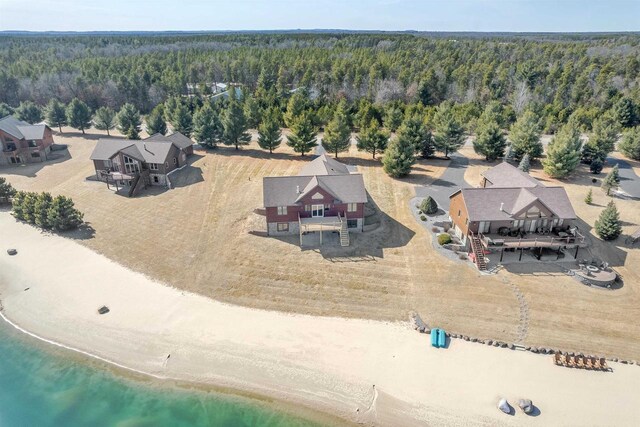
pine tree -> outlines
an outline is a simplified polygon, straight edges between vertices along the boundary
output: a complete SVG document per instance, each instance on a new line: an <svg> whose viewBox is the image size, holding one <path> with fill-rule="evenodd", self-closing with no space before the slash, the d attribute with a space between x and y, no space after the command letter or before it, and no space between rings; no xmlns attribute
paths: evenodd
<svg viewBox="0 0 640 427"><path fill-rule="evenodd" d="M592 131L589 137L588 142L584 144L582 151L582 161L588 164L597 159L604 162L608 154L615 149L615 145L618 135L618 128L614 120L607 116L603 116L595 119L592 126Z"/></svg>
<svg viewBox="0 0 640 427"><path fill-rule="evenodd" d="M288 128L292 128L297 120L307 108L308 100L308 96L307 92L303 87L295 92L288 102L286 112L284 116L284 122Z"/></svg>
<svg viewBox="0 0 640 427"><path fill-rule="evenodd" d="M91 125L92 116L89 107L83 102L76 98L74 98L68 105L66 109L67 119L69 126L75 129L81 130L84 135L85 133L85 129L89 129Z"/></svg>
<svg viewBox="0 0 640 427"><path fill-rule="evenodd" d="M390 177L397 178L405 176L410 173L411 167L415 161L415 147L411 141L403 137L399 136L390 142L383 158L383 169Z"/></svg>
<svg viewBox="0 0 640 427"><path fill-rule="evenodd" d="M395 132L402 124L404 118L404 114L400 108L396 106L392 106L388 109L384 119L384 126L391 132Z"/></svg>
<svg viewBox="0 0 640 427"><path fill-rule="evenodd" d="M248 95L244 101L243 111L246 119L247 127L250 129L256 129L260 123L261 119L261 115L260 106L258 102L255 97Z"/></svg>
<svg viewBox="0 0 640 427"><path fill-rule="evenodd" d="M602 240L608 241L616 239L622 233L622 227L619 216L619 213L614 202L610 201L606 208L603 210L595 224L595 229L597 233Z"/></svg>
<svg viewBox="0 0 640 427"><path fill-rule="evenodd" d="M14 109L10 106L4 102L0 102L0 119L5 117L6 116L14 114Z"/></svg>
<svg viewBox="0 0 640 427"><path fill-rule="evenodd" d="M56 99L52 98L45 109L45 120L47 124L51 127L58 127L61 134L62 132L61 127L67 124L67 119L66 115L65 106Z"/></svg>
<svg viewBox="0 0 640 427"><path fill-rule="evenodd" d="M35 221L35 225L44 229L47 229L51 227L48 218L48 211L51 206L53 199L50 193L45 192L41 192L37 197L35 204L34 211Z"/></svg>
<svg viewBox="0 0 640 427"><path fill-rule="evenodd" d="M505 148L507 144L503 133L496 121L488 121L486 122L481 122L477 130L477 135L473 143L474 151L478 154L483 155L487 161L494 161L499 158L504 156L505 152Z"/></svg>
<svg viewBox="0 0 640 427"><path fill-rule="evenodd" d="M140 139L139 135L141 128L141 118L139 112L132 104L125 103L115 117L118 124L118 130L129 139L135 140Z"/></svg>
<svg viewBox="0 0 640 427"><path fill-rule="evenodd" d="M594 158L589 165L591 173L596 174L594 175L600 174L603 169L604 165L603 161L598 158Z"/></svg>
<svg viewBox="0 0 640 427"><path fill-rule="evenodd" d="M424 123L416 116L406 119L397 131L398 135L409 141L414 145L416 153L420 154L424 159L432 156L435 150L435 146L433 136Z"/></svg>
<svg viewBox="0 0 640 427"><path fill-rule="evenodd" d="M234 89L232 88L229 97L229 103L226 110L224 111L222 120L223 130L223 135L222 140L225 145L234 145L237 151L240 145L248 145L251 140L251 135L246 132L248 128L242 107L236 98Z"/></svg>
<svg viewBox="0 0 640 427"><path fill-rule="evenodd" d="M164 116L164 109L162 104L158 104L146 118L146 128L149 135L159 134L166 135L167 131L167 125Z"/></svg>
<svg viewBox="0 0 640 427"><path fill-rule="evenodd" d="M372 120L370 124L365 128L361 129L360 134L356 137L358 150L365 151L372 154L373 159L375 159L377 153L384 152L387 147L389 140L389 134L386 132L380 129L376 120Z"/></svg>
<svg viewBox="0 0 640 427"><path fill-rule="evenodd" d="M621 141L619 145L619 150L627 157L634 160L640 160L640 125L627 131L623 133Z"/></svg>
<svg viewBox="0 0 640 427"><path fill-rule="evenodd" d="M270 154L281 145L282 139L282 133L279 120L280 112L274 107L272 107L263 115L263 119L258 128L258 145L263 149L268 149Z"/></svg>
<svg viewBox="0 0 640 427"><path fill-rule="evenodd" d="M451 151L455 151L463 145L465 140L464 129L455 116L453 109L453 104L449 101L445 101L439 105L433 120L434 122L434 134L435 146L439 151L444 153L446 159Z"/></svg>
<svg viewBox="0 0 640 427"><path fill-rule="evenodd" d="M512 149L511 145L507 145L507 147L506 147L503 159L504 162L512 162L515 160L515 156L513 148Z"/></svg>
<svg viewBox="0 0 640 427"><path fill-rule="evenodd" d="M518 167L518 169L524 172L528 173L530 169L530 158L528 154L525 154L522 159Z"/></svg>
<svg viewBox="0 0 640 427"><path fill-rule="evenodd" d="M36 203L38 198L38 194L34 192L27 192L24 197L22 204L22 210L23 220L31 224L35 224L36 218Z"/></svg>
<svg viewBox="0 0 640 427"><path fill-rule="evenodd" d="M430 196L426 197L428 198L423 199L423 200L420 205L420 209L422 213L432 215L438 212L438 206L435 200Z"/></svg>
<svg viewBox="0 0 640 427"><path fill-rule="evenodd" d="M110 134L110 130L114 129L116 125L116 114L111 108L107 107L101 107L96 110L93 122L96 129L101 130L106 130L108 137Z"/></svg>
<svg viewBox="0 0 640 427"><path fill-rule="evenodd" d="M576 168L580 162L582 144L579 131L573 124L568 124L560 129L547 148L547 156L542 162L544 170L551 178L564 178L571 174Z"/></svg>
<svg viewBox="0 0 640 427"><path fill-rule="evenodd" d="M614 105L613 110L614 115L620 125L625 128L633 127L636 123L638 118L637 106L635 104L631 99L627 97L623 97Z"/></svg>
<svg viewBox="0 0 640 427"><path fill-rule="evenodd" d="M334 154L337 159L339 151L340 152L348 151L351 144L351 132L347 120L346 105L344 101L341 101L333 117L326 127L322 141L322 145L325 149L327 151Z"/></svg>
<svg viewBox="0 0 640 427"><path fill-rule="evenodd" d="M619 171L619 167L617 163L611 168L610 174L617 185L618 184L620 183Z"/></svg>
<svg viewBox="0 0 640 427"><path fill-rule="evenodd" d="M317 145L317 131L313 125L310 113L304 112L292 123L291 132L287 137L287 143L295 152L299 152L303 156L308 152L312 151Z"/></svg>
<svg viewBox="0 0 640 427"><path fill-rule="evenodd" d="M24 201L26 197L27 193L23 191L18 191L13 195L12 202L12 215L18 220L25 221Z"/></svg>
<svg viewBox="0 0 640 427"><path fill-rule="evenodd" d="M531 160L539 158L543 153L543 147L540 138L540 128L538 122L538 117L531 111L527 111L515 122L511 128L509 135L509 139L516 159L521 159L525 154L529 154Z"/></svg>
<svg viewBox="0 0 640 427"><path fill-rule="evenodd" d="M190 137L193 129L193 121L191 113L186 105L179 103L173 111L171 117L171 123L175 131L179 132L188 137Z"/></svg>
<svg viewBox="0 0 640 427"><path fill-rule="evenodd" d="M218 115L211 107L209 104L206 104L196 112L193 118L193 137L203 146L211 148L216 148L218 142L222 141L223 127Z"/></svg>
<svg viewBox="0 0 640 427"><path fill-rule="evenodd" d="M593 200L593 192L591 188L590 188L584 200L586 204L591 205Z"/></svg>
<svg viewBox="0 0 640 427"><path fill-rule="evenodd" d="M20 103L19 107L15 110L15 114L19 119L31 124L40 123L43 119L43 117L41 109L31 101L28 101Z"/></svg>
<svg viewBox="0 0 640 427"><path fill-rule="evenodd" d="M58 231L63 231L79 227L83 222L83 214L76 209L72 200L64 196L56 196L53 200L49 209L47 216L50 227Z"/></svg>
<svg viewBox="0 0 640 427"><path fill-rule="evenodd" d="M614 189L618 187L618 181L616 177L616 174L613 168L612 169L606 176L601 185L601 188L606 192L607 196L609 196L612 189Z"/></svg>
<svg viewBox="0 0 640 427"><path fill-rule="evenodd" d="M16 193L16 191L12 185L3 177L0 176L0 205L4 203L8 203L9 199L13 197Z"/></svg>

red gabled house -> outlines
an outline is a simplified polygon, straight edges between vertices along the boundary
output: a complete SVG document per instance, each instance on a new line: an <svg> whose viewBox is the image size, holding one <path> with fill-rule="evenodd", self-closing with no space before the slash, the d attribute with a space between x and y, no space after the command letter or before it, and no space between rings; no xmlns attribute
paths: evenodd
<svg viewBox="0 0 640 427"><path fill-rule="evenodd" d="M41 124L31 125L12 116L6 116L0 120L0 145L1 149L0 158L0 164L13 164L17 165L25 163L43 162L47 160L47 156L54 142L51 129L46 124Z"/></svg>

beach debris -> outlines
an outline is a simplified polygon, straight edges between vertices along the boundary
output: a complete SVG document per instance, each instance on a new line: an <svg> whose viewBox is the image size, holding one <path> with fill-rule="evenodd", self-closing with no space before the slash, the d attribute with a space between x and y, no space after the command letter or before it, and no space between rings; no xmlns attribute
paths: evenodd
<svg viewBox="0 0 640 427"><path fill-rule="evenodd" d="M98 309L98 313L102 315L107 313L111 310L106 306L103 306Z"/></svg>
<svg viewBox="0 0 640 427"><path fill-rule="evenodd" d="M498 403L497 407L503 412L506 414L510 414L512 409L506 398L502 398Z"/></svg>
<svg viewBox="0 0 640 427"><path fill-rule="evenodd" d="M419 330L421 333L430 329L428 325L422 320L418 313L414 312L411 316L413 321L414 327L414 329Z"/></svg>
<svg viewBox="0 0 640 427"><path fill-rule="evenodd" d="M518 403L518 406L522 409L524 413L529 414L531 414L533 410L533 404L531 400L529 399L520 399Z"/></svg>
<svg viewBox="0 0 640 427"><path fill-rule="evenodd" d="M7 251L8 255L13 256L17 254L17 250L14 248L9 248L11 249L7 249Z"/></svg>

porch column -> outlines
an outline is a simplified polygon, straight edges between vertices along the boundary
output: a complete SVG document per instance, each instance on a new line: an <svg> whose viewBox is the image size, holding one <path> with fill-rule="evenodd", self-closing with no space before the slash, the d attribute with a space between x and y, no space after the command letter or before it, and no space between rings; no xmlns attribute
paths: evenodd
<svg viewBox="0 0 640 427"><path fill-rule="evenodd" d="M503 260L504 249L501 250L500 262L504 261Z"/></svg>
<svg viewBox="0 0 640 427"><path fill-rule="evenodd" d="M520 262L522 260L522 256L523 254L524 248L521 248L519 259Z"/></svg>
<svg viewBox="0 0 640 427"><path fill-rule="evenodd" d="M576 246L576 250L574 258L577 260L578 250L579 252L579 246Z"/></svg>

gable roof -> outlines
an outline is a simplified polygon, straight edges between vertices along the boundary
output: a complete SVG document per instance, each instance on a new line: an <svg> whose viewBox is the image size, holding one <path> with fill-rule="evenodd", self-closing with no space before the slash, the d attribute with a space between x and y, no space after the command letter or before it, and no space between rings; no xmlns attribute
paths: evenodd
<svg viewBox="0 0 640 427"><path fill-rule="evenodd" d="M304 166L298 175L301 176L326 175L342 175L350 173L347 166L330 157L325 154L322 154Z"/></svg>
<svg viewBox="0 0 640 427"><path fill-rule="evenodd" d="M40 124L32 125L16 118L14 116L8 115L1 119L0 120L0 130L1 130L13 136L18 139L26 139L30 140L35 139L42 139L46 128L46 124Z"/></svg>
<svg viewBox="0 0 640 427"><path fill-rule="evenodd" d="M335 197L340 203L367 203L367 197L363 178L361 174L344 175L304 176L270 177L263 178L263 195L265 207L290 206L298 204L302 198L312 193L319 187Z"/></svg>
<svg viewBox="0 0 640 427"><path fill-rule="evenodd" d="M91 156L91 160L111 160L118 152L122 152L128 156L147 163L165 163L171 150L174 145L172 142L161 142L145 140L137 141L113 138L100 138L97 143Z"/></svg>
<svg viewBox="0 0 640 427"><path fill-rule="evenodd" d="M503 162L481 173L481 175L487 179L491 183L490 187L507 188L519 187L528 188L543 186L540 182L528 174L506 162Z"/></svg>
<svg viewBox="0 0 640 427"><path fill-rule="evenodd" d="M193 141L181 133L179 132L175 132L170 135L163 135L160 133L153 134L143 141L163 142L170 142L177 146L178 148L183 149L193 145Z"/></svg>
<svg viewBox="0 0 640 427"><path fill-rule="evenodd" d="M576 214L563 187L548 187L540 186L531 188L502 188L498 187L478 188L464 188L460 190L462 194L468 213L469 221L490 221L513 220L515 215L538 203L542 204L556 217L564 219L576 219Z"/></svg>

